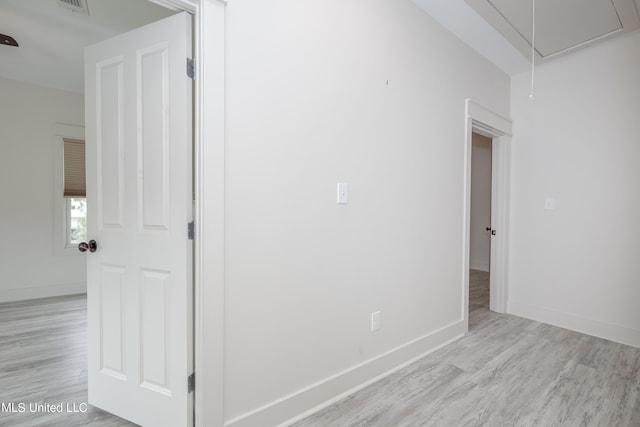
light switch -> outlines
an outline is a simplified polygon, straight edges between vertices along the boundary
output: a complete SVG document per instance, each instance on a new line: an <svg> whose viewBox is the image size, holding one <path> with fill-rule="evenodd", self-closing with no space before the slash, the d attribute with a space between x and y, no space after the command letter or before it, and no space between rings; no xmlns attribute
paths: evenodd
<svg viewBox="0 0 640 427"><path fill-rule="evenodd" d="M544 208L546 210L555 210L555 199L553 198L547 198L545 199Z"/></svg>
<svg viewBox="0 0 640 427"><path fill-rule="evenodd" d="M380 310L375 312L371 313L371 332L374 332L379 330L381 326L381 314Z"/></svg>
<svg viewBox="0 0 640 427"><path fill-rule="evenodd" d="M347 204L348 202L348 184L346 183L338 183L337 186L337 203L340 204Z"/></svg>

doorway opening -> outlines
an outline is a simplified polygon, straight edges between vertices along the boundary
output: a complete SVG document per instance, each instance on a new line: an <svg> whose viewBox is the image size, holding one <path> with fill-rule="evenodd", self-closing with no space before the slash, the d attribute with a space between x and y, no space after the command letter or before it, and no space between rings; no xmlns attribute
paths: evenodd
<svg viewBox="0 0 640 427"><path fill-rule="evenodd" d="M491 240L493 231L491 223L492 151L492 139L473 131L472 137L471 172L470 232L469 309L472 313L477 310L484 311L489 310L490 292L490 280ZM474 325L474 317L473 314L470 318L470 330Z"/></svg>
<svg viewBox="0 0 640 427"><path fill-rule="evenodd" d="M79 254L78 243L87 240L85 217L78 215L97 210L95 205L88 205L83 193L68 192L77 189L61 179L63 166L65 171L77 160L84 159L84 142L82 152L70 157L71 147L84 141L84 122L81 115L74 112L84 110L81 99L84 68L75 61L77 55L81 61L84 46L146 25L176 14L178 10L170 9L146 0L126 1L90 1L90 14L80 15L58 8L54 2L9 2L1 8L7 7L17 22L33 22L26 26L33 40L16 30L22 43L17 58L29 59L32 52L37 51L38 41L49 47L68 45L70 50L63 55L56 50L40 56L47 58L60 58L62 74L76 76L73 88L68 88L61 83L36 80L36 72L28 73L32 80L16 81L15 98L6 100L13 102L20 98L20 93L33 94L43 100L41 109L33 108L34 112L30 119L36 129L50 125L49 121L60 120L54 127L56 149L51 151L55 156L56 186L64 184L65 191L56 191L52 215L63 217L64 221L54 222L56 239L52 255L70 255L64 258L53 258L50 263L42 262L42 268L53 270L51 282L70 280L68 272L80 271L81 266L69 262L88 256ZM20 410L5 414L15 424L45 424L55 422L71 424L92 423L98 418L106 423L125 424L122 420L111 418L110 414L88 407L86 393L86 363L87 343L86 296L81 294L83 289L56 287L55 291L49 291L43 286L32 291L31 300L17 302L2 308L6 311L20 311L19 316L11 315L9 320L24 319L24 314L36 313L31 332L37 337L54 336L55 340L31 339L25 335L24 341L42 341L31 354L42 354L38 360L13 355L15 370L31 372L36 365L40 375L31 377L33 388L21 380L8 396L22 402L35 402L39 399L59 403L66 411L38 411L32 414L23 414ZM75 113L59 114L51 110L49 98L64 101L58 108L71 110ZM31 70L44 69L45 77L56 76L57 64L48 66L22 68ZM28 395L30 389L46 390L49 394ZM75 43L58 43L58 33ZM69 128L81 128L82 134L66 133ZM127 6L127 16L121 16L122 5ZM75 295L66 295L50 298L55 292ZM25 212L25 218L31 216L31 212ZM43 150L45 158L49 151Z"/></svg>
<svg viewBox="0 0 640 427"><path fill-rule="evenodd" d="M194 322L195 366L199 378L195 386L195 413L197 425L223 424L223 392L221 379L223 375L224 251L224 23L226 0L89 0L89 11L94 18L99 12L98 1L119 12L110 15L117 24L130 25L135 17L151 18L151 13L135 13L136 4L154 4L175 13L186 11L193 15L194 69L195 73L193 110L194 154L194 231ZM69 55L53 54L52 49L77 46L77 42L86 42L85 37L68 37L64 43L58 43L50 37L42 38L46 46L30 56L24 55L26 46L32 45L45 26L55 21L45 9L57 7L55 2L41 0L25 2L18 0L1 1L2 15L6 17L5 6L32 10L33 16L27 19L34 25L25 25L25 19L7 19L8 30L20 41L31 40L20 44L20 55L14 55L16 50L6 50L9 65L17 58L56 59L66 67L73 62ZM64 77L62 85L58 89L80 93L84 78L81 66L76 72L66 69L61 72L55 64L26 65L14 66L16 78L2 73L13 68L4 66L0 78L3 88L13 86L4 84L3 78L28 83L30 76L41 70L47 79L35 86L45 86L56 76ZM71 278L75 282L43 287L18 287L0 291L4 301L19 301L18 305L22 308L22 300L66 294L81 294L85 288L82 278ZM63 117L54 117L51 122L82 125L82 118L64 97L64 103L56 103L56 111L64 112ZM72 22L83 21L81 28L100 32L102 39L110 37L101 25L87 25L88 16L67 11L65 24L60 27L70 29L77 27ZM50 246L40 244L32 245L33 240L42 244L40 228L32 227L36 235L33 239L20 236L20 240L26 242L28 248ZM38 181L32 172L36 169L46 172L44 188L48 188L50 181L49 167L35 168L29 165L29 183ZM65 257L46 263L47 269L58 264L66 271L75 271L68 266L73 257ZM28 354L41 354L52 360L78 359L78 353L73 351L71 357L49 358L51 347L45 352L39 350ZM11 281L22 284L25 280L23 273L28 270L15 261L15 270L21 279ZM9 99L31 100L12 88L7 94ZM33 142L44 138L30 138L28 144L15 144L32 150ZM31 266L34 255L25 250L26 265ZM34 211L26 211L16 218L32 218ZM51 213L40 202L37 206L39 212ZM23 378L15 382L19 389L25 390ZM41 129L28 121L24 128ZM61 378L59 366L52 372L57 378ZM55 251L52 243L50 251L52 256L63 255ZM78 90L66 88L71 83L79 86ZM27 103L32 106L48 103L37 101ZM18 395L5 390L13 401ZM207 152L202 151L203 141L207 141ZM32 362L23 366L31 373ZM206 230L202 225L204 217L208 218ZM202 283L208 283L207 292L203 292ZM27 360L13 355L15 362ZM50 421L53 414L41 414ZM63 236L62 228L55 227L59 235ZM20 139L12 138L5 143L12 143ZM205 262L203 247L208 247ZM29 267L31 271L48 270ZM28 197L34 196L27 191L22 191ZM47 153L49 147L45 147L40 153ZM207 121L202 120L206 111ZM20 414L4 414L13 417ZM93 207L87 206L88 214ZM21 232L23 227L14 227ZM13 203L23 209L23 205Z"/></svg>
<svg viewBox="0 0 640 427"><path fill-rule="evenodd" d="M473 304L487 304L490 310L499 313L507 312L508 272L508 259L510 168L510 151L511 121L467 98L466 105L465 184L463 233L464 237L463 275L463 317L468 331L470 303L470 279L474 280ZM481 180L475 183L475 193L472 197L474 168L474 138L476 142L475 176Z"/></svg>

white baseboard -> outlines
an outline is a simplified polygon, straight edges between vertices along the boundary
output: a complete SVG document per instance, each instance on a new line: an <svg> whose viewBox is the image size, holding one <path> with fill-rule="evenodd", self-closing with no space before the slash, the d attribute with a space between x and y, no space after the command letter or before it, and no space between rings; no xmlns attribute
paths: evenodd
<svg viewBox="0 0 640 427"><path fill-rule="evenodd" d="M557 311L516 302L509 302L508 309L508 313L582 333L635 347L640 348L640 330L588 318L569 313Z"/></svg>
<svg viewBox="0 0 640 427"><path fill-rule="evenodd" d="M5 289L0 289L0 302L8 302L51 297L67 295L79 294L87 292L86 282L81 282L77 283L59 284L44 286Z"/></svg>
<svg viewBox="0 0 640 427"><path fill-rule="evenodd" d="M446 327L407 343L392 350L287 396L255 410L225 422L226 427L236 427L288 426L330 405L351 394L408 365L430 353L462 337L466 332L466 324L462 321L458 321Z"/></svg>
<svg viewBox="0 0 640 427"><path fill-rule="evenodd" d="M473 270L477 270L485 272L489 272L490 270L489 266L487 266L481 265L483 266L477 265L470 265L470 267L469 268Z"/></svg>

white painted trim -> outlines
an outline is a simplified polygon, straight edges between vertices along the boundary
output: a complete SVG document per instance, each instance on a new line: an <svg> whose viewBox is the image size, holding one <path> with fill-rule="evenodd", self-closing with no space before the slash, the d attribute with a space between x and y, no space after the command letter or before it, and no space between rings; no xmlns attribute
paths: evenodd
<svg viewBox="0 0 640 427"><path fill-rule="evenodd" d="M638 348L640 348L640 329L634 329L589 318L570 313L557 311L518 302L510 301L508 308L508 313L540 322L560 327L593 336L617 342Z"/></svg>
<svg viewBox="0 0 640 427"><path fill-rule="evenodd" d="M467 117L471 116L473 118L475 131L488 137L495 137L505 135L512 135L512 121L498 114L476 102L471 99L466 99ZM484 134L483 130L484 130L490 134Z"/></svg>
<svg viewBox="0 0 640 427"><path fill-rule="evenodd" d="M462 265L463 289L463 300L461 306L461 316L468 328L469 298L470 238L472 133L475 132L492 139L492 228L497 230L496 236L492 236L491 248L490 283L490 309L500 313L506 312L506 305L508 289L508 262L510 170L510 136L512 132L512 124L510 120L467 98L465 108L465 135L463 217L463 261Z"/></svg>
<svg viewBox="0 0 640 427"><path fill-rule="evenodd" d="M79 282L75 283L69 283L39 286L25 287L0 290L0 303L25 300L45 298L78 294L86 294L87 289L86 282Z"/></svg>
<svg viewBox="0 0 640 427"><path fill-rule="evenodd" d="M55 123L53 127L53 131L54 135L64 137L76 139L84 139L85 135L84 126L73 125L60 123Z"/></svg>
<svg viewBox="0 0 640 427"><path fill-rule="evenodd" d="M224 364L225 238L225 87L224 61L225 53L225 5L217 0L202 0L200 12L196 21L197 36L196 41L197 57L202 59L196 62L196 117L195 132L196 138L195 155L195 222L195 283L196 299L195 316L196 418L196 427L222 426L224 422Z"/></svg>
<svg viewBox="0 0 640 427"><path fill-rule="evenodd" d="M472 131L473 133L472 119L469 110L469 104L470 100L466 100L465 127L464 173L463 208L463 240L462 244L463 250L462 277L462 292L463 298L460 316L465 325L465 333L468 332L469 302L469 277L470 255L471 207L471 176L472 154Z"/></svg>
<svg viewBox="0 0 640 427"><path fill-rule="evenodd" d="M507 308L508 284L507 285L508 263L509 223L510 191L510 136L503 135L492 140L492 212L491 216L492 228L496 230L497 234L491 237L490 284L490 310L500 313L505 313Z"/></svg>
<svg viewBox="0 0 640 427"><path fill-rule="evenodd" d="M195 426L202 427L222 426L224 422L223 366L224 332L224 130L224 7L226 2L219 0L200 0L196 3L188 0L148 0L174 10L190 12L194 16L193 37L193 57L195 65L194 102L194 205L195 238L194 245L194 360L196 376L195 404Z"/></svg>
<svg viewBox="0 0 640 427"><path fill-rule="evenodd" d="M288 426L322 409L416 361L430 353L464 336L466 326L464 322L458 321L450 325L426 335L353 367L248 413L230 420L224 426L231 427L268 426Z"/></svg>

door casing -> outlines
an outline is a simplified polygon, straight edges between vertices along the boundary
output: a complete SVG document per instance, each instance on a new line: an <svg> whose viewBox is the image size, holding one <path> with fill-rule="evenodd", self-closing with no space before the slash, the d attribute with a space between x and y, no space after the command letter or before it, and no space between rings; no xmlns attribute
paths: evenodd
<svg viewBox="0 0 640 427"><path fill-rule="evenodd" d="M509 231L510 163L510 156L512 128L512 122L487 108L467 98L465 112L465 181L463 211L463 263L462 267L463 287L462 316L468 331L469 297L470 233L472 133L477 133L492 139L492 179L491 228L496 230L496 235L491 238L490 287L490 310L504 314L507 310L508 284L508 253Z"/></svg>
<svg viewBox="0 0 640 427"><path fill-rule="evenodd" d="M223 364L224 326L224 173L224 119L224 22L226 0L148 0L173 10L190 12L194 16L193 35L193 49L195 72L193 109L194 205L195 232L194 237L194 363L196 376L195 389L195 426L224 426Z"/></svg>

